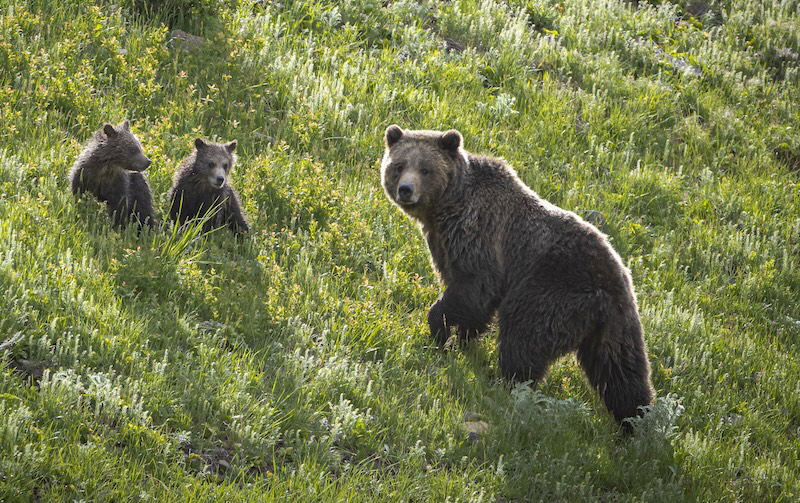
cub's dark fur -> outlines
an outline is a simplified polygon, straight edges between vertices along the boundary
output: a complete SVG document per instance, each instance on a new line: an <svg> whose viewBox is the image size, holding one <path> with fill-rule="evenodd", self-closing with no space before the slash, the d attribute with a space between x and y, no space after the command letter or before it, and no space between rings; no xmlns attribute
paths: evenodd
<svg viewBox="0 0 800 503"><path fill-rule="evenodd" d="M93 135L73 165L69 175L72 191L77 195L86 192L93 194L98 200L105 202L116 226L125 225L134 215L140 225L146 224L151 225L155 223L152 205L152 195L147 181L142 172L148 168L151 162L144 154L140 143L130 129L129 120L115 126L107 124Z"/></svg>
<svg viewBox="0 0 800 503"><path fill-rule="evenodd" d="M182 225L189 219L204 216L211 208L218 207L217 211L203 226L204 231L226 226L237 234L249 232L249 225L242 211L239 196L230 183L229 176L235 160L234 151L238 142L234 141L224 144L206 142L198 138L195 142L195 150L181 164L173 179L173 184L168 195L171 202L170 218Z"/></svg>
<svg viewBox="0 0 800 503"><path fill-rule="evenodd" d="M458 327L459 336L463 338L486 330L495 312L498 316L500 369L507 379L540 381L555 358L574 351L589 380L618 421L639 414L639 407L649 405L653 398L648 359L630 273L602 233L576 215L544 201L520 181L513 169L501 159L471 155L462 148L462 136L456 131L406 131L391 125L385 132L385 152L382 163L382 182L388 197L404 211L418 221L430 250L432 261L447 289L429 310L428 321L432 335L442 345L448 338L451 325Z"/></svg>

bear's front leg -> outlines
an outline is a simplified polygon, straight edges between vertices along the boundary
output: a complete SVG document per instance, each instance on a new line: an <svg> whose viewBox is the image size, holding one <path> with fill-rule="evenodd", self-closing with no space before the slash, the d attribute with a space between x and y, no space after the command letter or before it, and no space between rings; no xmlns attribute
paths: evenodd
<svg viewBox="0 0 800 503"><path fill-rule="evenodd" d="M231 188L231 195L228 201L228 225L234 234L239 235L249 232L249 225L243 213L238 195Z"/></svg>
<svg viewBox="0 0 800 503"><path fill-rule="evenodd" d="M85 191L84 186L82 178L83 176L83 167L74 168L70 175L70 179L72 191L74 195L80 195Z"/></svg>
<svg viewBox="0 0 800 503"><path fill-rule="evenodd" d="M428 314L428 322L432 337L440 346L444 345L450 336L450 328L457 325L459 338L462 342L486 330L490 321L492 312L491 302L476 295L481 290L474 285L454 285L447 288L442 295L431 307Z"/></svg>
<svg viewBox="0 0 800 503"><path fill-rule="evenodd" d="M114 226L118 228L122 228L127 224L130 217L130 209L126 195L125 195L115 191L106 195L106 202L109 214L112 218Z"/></svg>

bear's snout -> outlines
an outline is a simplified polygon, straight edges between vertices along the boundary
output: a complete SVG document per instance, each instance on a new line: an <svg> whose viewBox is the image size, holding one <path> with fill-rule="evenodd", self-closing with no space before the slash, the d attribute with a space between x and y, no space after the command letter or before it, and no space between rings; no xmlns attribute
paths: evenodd
<svg viewBox="0 0 800 503"><path fill-rule="evenodd" d="M218 189L223 187L225 183L226 180L224 176L218 175L213 175L208 177L209 182L213 187L218 188Z"/></svg>
<svg viewBox="0 0 800 503"><path fill-rule="evenodd" d="M409 199L413 194L413 188L414 187L409 184L405 184L398 187L398 196L403 199Z"/></svg>
<svg viewBox="0 0 800 503"><path fill-rule="evenodd" d="M129 162L129 169L135 171L145 171L151 164L151 160L145 156L141 155Z"/></svg>
<svg viewBox="0 0 800 503"><path fill-rule="evenodd" d="M219 167L215 167L208 175L208 183L213 187L217 189L221 189L225 185L226 179L226 174L223 168Z"/></svg>
<svg viewBox="0 0 800 503"><path fill-rule="evenodd" d="M413 184L405 183L398 186L397 193L397 199L399 203L406 204L415 204L418 200L418 196L415 192Z"/></svg>

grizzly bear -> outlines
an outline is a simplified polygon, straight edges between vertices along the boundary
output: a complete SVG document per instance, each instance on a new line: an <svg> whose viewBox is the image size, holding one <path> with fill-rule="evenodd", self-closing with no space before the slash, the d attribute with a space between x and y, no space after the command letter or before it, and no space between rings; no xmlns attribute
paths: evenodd
<svg viewBox="0 0 800 503"><path fill-rule="evenodd" d="M115 127L109 124L94 133L72 166L69 177L73 194L78 195L84 192L89 192L106 204L115 226L124 226L134 215L140 226L146 224L152 226L155 222L152 205L152 195L147 181L142 172L150 166L151 162L143 153L141 145L135 135L131 132L129 121L125 121Z"/></svg>
<svg viewBox="0 0 800 503"><path fill-rule="evenodd" d="M451 327L457 327L459 339L484 332L497 312L499 327L499 358L502 375L509 380L536 382L543 378L550 364L559 357L574 351L589 380L617 421L642 414L640 408L651 403L654 394L650 381L650 369L630 273L602 233L573 213L546 202L524 184L509 165L501 159L469 154L462 146L463 139L459 131L411 131L392 125L385 131L385 150L381 167L382 184L389 199L419 223L431 253L432 262L446 288L429 310L428 322L432 336L441 346L448 340Z"/></svg>
<svg viewBox="0 0 800 503"><path fill-rule="evenodd" d="M173 179L173 184L168 194L171 203L170 218L179 224L183 224L189 219L206 216L209 210L217 210L203 225L203 230L207 232L227 225L234 234L249 232L249 226L243 214L239 197L230 182L230 172L236 159L234 153L237 144L235 140L225 144L206 142L198 137L195 141L195 150L181 164Z"/></svg>

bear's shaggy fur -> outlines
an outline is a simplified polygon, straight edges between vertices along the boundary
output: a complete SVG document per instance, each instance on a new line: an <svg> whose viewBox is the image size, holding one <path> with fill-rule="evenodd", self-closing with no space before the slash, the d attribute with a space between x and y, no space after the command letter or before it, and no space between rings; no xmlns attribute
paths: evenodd
<svg viewBox="0 0 800 503"><path fill-rule="evenodd" d="M450 327L457 326L460 339L485 331L496 311L498 315L500 368L505 378L520 381L539 381L556 358L574 351L589 380L617 421L640 414L639 407L650 404L654 395L650 380L650 369L630 273L602 233L576 215L542 199L520 181L514 170L501 159L471 155L462 148L462 137L458 131L405 131L394 125L386 129L381 175L386 194L398 207L418 221L429 248L433 264L447 288L429 310L428 321L432 335L441 346L449 337Z"/></svg>
<svg viewBox="0 0 800 503"><path fill-rule="evenodd" d="M230 172L235 162L234 151L238 142L234 141L224 144L206 142L199 138L195 142L195 150L181 164L173 179L173 184L168 194L171 203L170 218L182 225L189 219L204 216L210 209L218 207L217 212L207 220L203 227L204 232L227 225L235 234L249 232L249 225L243 214L239 197L229 180Z"/></svg>
<svg viewBox="0 0 800 503"><path fill-rule="evenodd" d="M152 205L152 195L147 181L142 173L152 163L144 154L140 143L130 129L129 120L115 126L107 124L89 140L73 165L69 175L72 190L75 195L90 191L98 200L105 202L116 226L124 226L134 215L140 225L153 225L155 222Z"/></svg>

